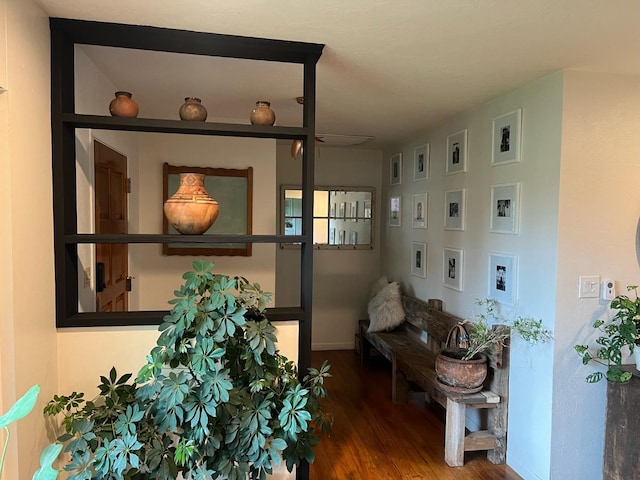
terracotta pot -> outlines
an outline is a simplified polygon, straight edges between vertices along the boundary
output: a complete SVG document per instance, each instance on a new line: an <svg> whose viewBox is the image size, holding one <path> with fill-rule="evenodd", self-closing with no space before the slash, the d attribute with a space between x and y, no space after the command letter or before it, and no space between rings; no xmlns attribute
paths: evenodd
<svg viewBox="0 0 640 480"><path fill-rule="evenodd" d="M185 103L179 108L179 115L181 120L192 121L205 121L207 117L207 111L205 107L201 104L201 99L194 97L185 97Z"/></svg>
<svg viewBox="0 0 640 480"><path fill-rule="evenodd" d="M256 101L256 107L250 112L250 121L252 125L274 125L276 117L274 112L270 107L270 102L266 101Z"/></svg>
<svg viewBox="0 0 640 480"><path fill-rule="evenodd" d="M137 117L139 110L138 104L132 99L132 94L129 92L119 91L115 93L115 98L110 102L109 107L110 114L113 116L122 117Z"/></svg>
<svg viewBox="0 0 640 480"><path fill-rule="evenodd" d="M482 354L478 354L473 358L469 360L462 360L466 350L460 349L444 349L436 356L435 370L442 389L459 393L474 393L479 391L483 388L483 384L487 374L487 360L486 356Z"/></svg>
<svg viewBox="0 0 640 480"><path fill-rule="evenodd" d="M164 212L169 222L180 234L201 234L207 231L217 218L219 209L218 203L208 194L204 186L204 174L182 173L179 176L179 187L175 194L164 203Z"/></svg>

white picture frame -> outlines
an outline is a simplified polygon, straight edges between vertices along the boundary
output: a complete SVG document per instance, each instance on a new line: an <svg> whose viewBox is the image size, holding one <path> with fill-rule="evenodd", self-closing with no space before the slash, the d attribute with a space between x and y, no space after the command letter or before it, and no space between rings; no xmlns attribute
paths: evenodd
<svg viewBox="0 0 640 480"><path fill-rule="evenodd" d="M521 161L522 114L522 108L518 109L499 116L493 119L492 126L492 154L491 165L494 166L517 162Z"/></svg>
<svg viewBox="0 0 640 480"><path fill-rule="evenodd" d="M351 201L350 204L350 219L353 223L358 221L358 210L359 204L358 206L358 201Z"/></svg>
<svg viewBox="0 0 640 480"><path fill-rule="evenodd" d="M338 244L341 245L345 245L346 243L346 231L341 229L338 234L339 238L338 239Z"/></svg>
<svg viewBox="0 0 640 480"><path fill-rule="evenodd" d="M400 227L402 223L401 221L402 213L401 196L389 196L389 219L388 224L392 227Z"/></svg>
<svg viewBox="0 0 640 480"><path fill-rule="evenodd" d="M430 167L430 144L428 143L417 147L414 151L414 175L413 177L414 181L418 181L428 179L429 175Z"/></svg>
<svg viewBox="0 0 640 480"><path fill-rule="evenodd" d="M443 248L443 277L442 282L445 287L458 291L463 291L464 261L464 253L462 249L448 248Z"/></svg>
<svg viewBox="0 0 640 480"><path fill-rule="evenodd" d="M455 230L464 231L465 227L465 214L466 206L465 201L466 193L466 189L462 188L462 189L447 191L445 192L444 213L444 222L445 230Z"/></svg>
<svg viewBox="0 0 640 480"><path fill-rule="evenodd" d="M390 163L390 185L398 185L402 183L402 153L397 153L391 156Z"/></svg>
<svg viewBox="0 0 640 480"><path fill-rule="evenodd" d="M428 197L426 193L420 194L413 195L412 210L412 228L420 228L424 229L427 228Z"/></svg>
<svg viewBox="0 0 640 480"><path fill-rule="evenodd" d="M492 252L489 255L488 297L506 305L515 305L517 301L517 279L518 259L516 255Z"/></svg>
<svg viewBox="0 0 640 480"><path fill-rule="evenodd" d="M357 231L350 231L349 236L349 244L354 246L357 245Z"/></svg>
<svg viewBox="0 0 640 480"><path fill-rule="evenodd" d="M411 275L422 278L426 278L427 251L427 247L426 243L420 242L412 242L411 255Z"/></svg>
<svg viewBox="0 0 640 480"><path fill-rule="evenodd" d="M462 130L452 134L447 137L447 150L446 173L448 175L466 172L467 170L467 142L468 132L466 128Z"/></svg>
<svg viewBox="0 0 640 480"><path fill-rule="evenodd" d="M491 186L490 225L490 231L494 233L513 234L519 234L520 187L520 182L495 185Z"/></svg>

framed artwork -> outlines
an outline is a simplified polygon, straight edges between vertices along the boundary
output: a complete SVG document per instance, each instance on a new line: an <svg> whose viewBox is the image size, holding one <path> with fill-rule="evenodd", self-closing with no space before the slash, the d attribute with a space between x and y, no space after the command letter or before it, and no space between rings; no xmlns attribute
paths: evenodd
<svg viewBox="0 0 640 480"><path fill-rule="evenodd" d="M346 202L341 202L339 205L339 209L338 218L343 219L347 218L346 217Z"/></svg>
<svg viewBox="0 0 640 480"><path fill-rule="evenodd" d="M427 228L427 193L421 194L413 195L412 222L412 228Z"/></svg>
<svg viewBox="0 0 640 480"><path fill-rule="evenodd" d="M414 150L414 181L424 180L428 178L430 166L430 144L426 144L419 147Z"/></svg>
<svg viewBox="0 0 640 480"><path fill-rule="evenodd" d="M492 186L491 195L491 205L490 209L491 213L490 227L490 231L495 233L518 234L519 226L518 220L520 204L520 182L503 184Z"/></svg>
<svg viewBox="0 0 640 480"><path fill-rule="evenodd" d="M338 244L342 245L346 244L346 234L345 230L341 230L340 229L339 234Z"/></svg>
<svg viewBox="0 0 640 480"><path fill-rule="evenodd" d="M353 201L351 202L350 203L350 218L352 222L357 222L358 208L358 201Z"/></svg>
<svg viewBox="0 0 640 480"><path fill-rule="evenodd" d="M401 196L393 196L389 198L389 226L394 226L398 227L401 226Z"/></svg>
<svg viewBox="0 0 640 480"><path fill-rule="evenodd" d="M350 231L349 238L349 244L354 245L358 244L357 243L357 232L355 231Z"/></svg>
<svg viewBox="0 0 640 480"><path fill-rule="evenodd" d="M331 217L335 218L336 214L336 203L332 203L330 207L330 217Z"/></svg>
<svg viewBox="0 0 640 480"><path fill-rule="evenodd" d="M498 253L489 253L489 275L488 282L489 286L488 293L489 297L507 305L514 305L517 300L517 256L508 254Z"/></svg>
<svg viewBox="0 0 640 480"><path fill-rule="evenodd" d="M369 200L364 200L363 203L363 210L364 222L368 224L371 220L372 212L372 208L371 201Z"/></svg>
<svg viewBox="0 0 640 480"><path fill-rule="evenodd" d="M336 244L336 228L330 228L329 244L332 245Z"/></svg>
<svg viewBox="0 0 640 480"><path fill-rule="evenodd" d="M390 185L402 184L402 153L397 153L391 157L390 164Z"/></svg>
<svg viewBox="0 0 640 480"><path fill-rule="evenodd" d="M464 269L463 260L463 249L444 248L443 255L443 285L451 289L459 291L463 291L463 267Z"/></svg>
<svg viewBox="0 0 640 480"><path fill-rule="evenodd" d="M467 171L467 129L464 129L447 137L447 151L446 174L453 174L465 172Z"/></svg>
<svg viewBox="0 0 640 480"><path fill-rule="evenodd" d="M231 235L252 235L252 201L253 169L231 169L208 167L199 167L179 166L163 163L163 202L176 193L180 185L179 175L183 173L195 173L204 175L204 186L207 191L213 194L218 202L227 208L222 208L214 224L204 234ZM212 244L172 242L162 244L163 255L197 256L252 256L252 244L241 242L218 243ZM162 234L178 234L177 230L169 223L167 217L163 213L162 218Z"/></svg>
<svg viewBox="0 0 640 480"><path fill-rule="evenodd" d="M411 274L418 277L426 278L426 257L427 247L426 243L412 242L412 253L411 257L412 261L411 270Z"/></svg>
<svg viewBox="0 0 640 480"><path fill-rule="evenodd" d="M449 191L445 192L444 216L445 220L445 230L465 230L465 189L464 189Z"/></svg>
<svg viewBox="0 0 640 480"><path fill-rule="evenodd" d="M516 162L520 162L521 138L521 131L522 109L518 109L493 119L492 156L491 164L493 166Z"/></svg>

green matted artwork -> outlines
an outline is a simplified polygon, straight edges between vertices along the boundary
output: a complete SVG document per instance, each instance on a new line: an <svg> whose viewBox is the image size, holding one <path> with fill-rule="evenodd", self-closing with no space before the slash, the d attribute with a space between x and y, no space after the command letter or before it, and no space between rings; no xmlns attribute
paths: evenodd
<svg viewBox="0 0 640 480"><path fill-rule="evenodd" d="M234 169L202 167L176 166L163 163L163 203L177 191L179 184L179 173L199 173L205 175L205 188L211 197L219 203L219 211L217 219L203 235L252 235L252 190L253 172L251 167L244 169ZM251 256L251 243L164 243L163 248L163 255L220 256ZM163 212L163 234L179 234L176 230L169 224Z"/></svg>

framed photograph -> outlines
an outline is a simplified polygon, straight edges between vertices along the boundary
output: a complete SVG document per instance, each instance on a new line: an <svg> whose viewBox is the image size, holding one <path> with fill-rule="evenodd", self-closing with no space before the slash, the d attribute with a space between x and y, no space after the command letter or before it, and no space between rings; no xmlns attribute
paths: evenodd
<svg viewBox="0 0 640 480"><path fill-rule="evenodd" d="M459 291L463 290L463 250L450 248L444 248L443 255L443 285L454 290Z"/></svg>
<svg viewBox="0 0 640 480"><path fill-rule="evenodd" d="M412 244L412 253L411 257L412 261L411 270L411 274L418 277L426 278L426 259L427 247L426 243L414 242Z"/></svg>
<svg viewBox="0 0 640 480"><path fill-rule="evenodd" d="M358 201L353 201L351 202L350 203L350 218L352 222L357 222L358 210Z"/></svg>
<svg viewBox="0 0 640 480"><path fill-rule="evenodd" d="M331 245L335 245L336 243L336 228L330 228L329 244Z"/></svg>
<svg viewBox="0 0 640 480"><path fill-rule="evenodd" d="M338 244L342 245L346 244L346 234L345 230L341 230L340 229L339 234Z"/></svg>
<svg viewBox="0 0 640 480"><path fill-rule="evenodd" d="M389 226L401 227L401 196L393 196L389 198Z"/></svg>
<svg viewBox="0 0 640 480"><path fill-rule="evenodd" d="M493 119L492 156L491 164L493 166L516 162L520 162L521 138L521 130L522 108L502 115Z"/></svg>
<svg viewBox="0 0 640 480"><path fill-rule="evenodd" d="M372 213L372 209L371 200L364 200L363 203L363 210L364 222L368 224L371 220Z"/></svg>
<svg viewBox="0 0 640 480"><path fill-rule="evenodd" d="M341 202L339 205L339 207L338 218L343 219L347 218L346 217L346 202Z"/></svg>
<svg viewBox="0 0 640 480"><path fill-rule="evenodd" d="M397 153L391 157L390 164L390 185L402 184L402 153Z"/></svg>
<svg viewBox="0 0 640 480"><path fill-rule="evenodd" d="M412 228L427 228L427 193L421 194L413 195L412 222Z"/></svg>
<svg viewBox="0 0 640 480"><path fill-rule="evenodd" d="M332 203L330 209L330 217L331 217L335 218L336 214L336 203Z"/></svg>
<svg viewBox="0 0 640 480"><path fill-rule="evenodd" d="M414 181L417 181L427 179L429 175L430 163L430 144L426 144L418 147L414 150Z"/></svg>
<svg viewBox="0 0 640 480"><path fill-rule="evenodd" d="M490 227L490 231L496 233L518 234L519 226L518 220L520 204L520 182L503 184L492 186L491 195L491 205L490 209L491 213Z"/></svg>
<svg viewBox="0 0 640 480"><path fill-rule="evenodd" d="M508 254L498 253L489 253L489 275L488 282L489 286L488 293L489 297L507 305L514 305L517 300L517 256Z"/></svg>
<svg viewBox="0 0 640 480"><path fill-rule="evenodd" d="M445 230L465 230L465 189L464 189L449 191L445 192L445 202L444 206Z"/></svg>
<svg viewBox="0 0 640 480"><path fill-rule="evenodd" d="M447 137L447 153L446 174L453 174L465 172L467 171L467 129L464 129Z"/></svg>
<svg viewBox="0 0 640 480"><path fill-rule="evenodd" d="M357 245L357 232L355 231L350 231L349 238L349 244L353 245Z"/></svg>

